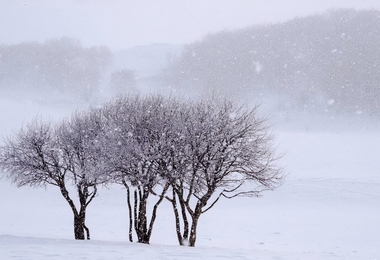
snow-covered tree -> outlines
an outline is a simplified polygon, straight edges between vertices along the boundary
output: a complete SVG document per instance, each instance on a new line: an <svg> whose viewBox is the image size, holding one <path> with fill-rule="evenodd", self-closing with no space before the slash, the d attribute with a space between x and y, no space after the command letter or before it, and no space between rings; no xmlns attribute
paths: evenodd
<svg viewBox="0 0 380 260"><path fill-rule="evenodd" d="M107 182L105 171L107 171L100 156L101 144L99 139L102 135L103 124L98 112L94 110L88 113L78 114L74 115L71 120L64 122L57 127L53 127L49 124L35 121L28 125L23 129L14 137L7 140L4 146L1 147L0 160L0 168L4 171L6 176L10 179L18 186L28 186L37 187L49 185L57 186L72 210L74 215L74 233L75 239L90 239L89 229L85 226L86 209L97 193L97 185ZM71 184L73 184L79 200L78 208L75 204L72 197L69 192Z"/></svg>
<svg viewBox="0 0 380 260"><path fill-rule="evenodd" d="M130 218L129 239L133 241L133 225L139 243L149 243L156 217L158 207L164 198L164 196L170 185L161 177L162 173L160 161L168 149L167 147L172 134L171 116L171 112L176 111L170 107L174 104L161 97L150 97L145 99L135 98L121 98L105 107L103 112L108 119L110 142L108 143L110 148L108 162L114 169L112 176L113 180L117 183L123 184L127 191L127 200ZM147 215L147 202L151 195L158 196L158 200L154 203L152 210L152 214L149 221ZM131 200L133 198L133 211Z"/></svg>
<svg viewBox="0 0 380 260"><path fill-rule="evenodd" d="M221 197L230 198L241 196L258 196L261 191L275 188L280 182L283 176L280 168L275 167L274 150L271 145L271 138L264 120L257 117L256 108L251 110L239 107L227 100L211 100L188 102L181 102L172 98L154 97L142 98L123 97L106 105L103 110L108 125L107 136L108 156L107 161L113 169L112 179L126 188L130 220L129 239L133 240L133 226L139 242L149 243L158 207L164 198L171 202L175 216L177 239L182 246L187 239L191 247L195 245L198 221L202 214L212 208ZM159 197L153 207L149 224L147 214L147 201L154 195Z"/></svg>
<svg viewBox="0 0 380 260"><path fill-rule="evenodd" d="M105 162L103 149L104 143L104 130L105 122L102 120L101 111L93 109L88 112L74 114L70 120L62 122L60 126L56 130L59 149L62 151L62 160L64 169L70 173L69 177L70 181L75 187L79 201L79 205L77 208L68 196L64 195L72 210L74 215L74 230L76 239L84 239L85 237L90 240L90 235L89 230L85 224L86 210L90 203L97 194L97 186L109 182L108 175L110 170Z"/></svg>
<svg viewBox="0 0 380 260"><path fill-rule="evenodd" d="M181 245L187 238L190 246L195 246L198 222L201 215L213 207L221 197L232 198L239 196L258 196L261 191L275 188L280 182L283 176L281 169L275 166L274 150L271 145L271 137L264 121L256 117L256 109L248 110L236 107L232 102L224 101L207 100L194 103L187 107L187 111L182 111L178 117L178 122L182 127L181 137L173 150L170 160L172 164L168 167L167 178L173 190L172 197L166 196L172 203L176 219L176 226L177 236ZM182 234L180 227L180 219L177 206L177 199L180 206L183 226ZM188 216L192 220L189 226Z"/></svg>
<svg viewBox="0 0 380 260"><path fill-rule="evenodd" d="M188 240L190 246L195 246L198 223L200 216L212 208L221 197L232 198L239 196L258 196L261 191L276 188L283 178L281 169L275 166L274 150L271 145L271 138L264 120L257 117L256 109L246 109L226 100L211 100L184 102L171 98L154 96L145 98L135 97L122 97L107 104L102 108L74 114L70 120L64 121L55 127L42 123L34 122L18 133L13 139L9 139L1 149L0 158L0 168L4 170L7 177L18 185L43 186L49 184L59 187L63 196L69 204L74 214L74 231L76 239L90 239L89 231L85 224L86 209L97 193L97 185L117 182L126 188L129 214L129 239L133 242L133 229L137 237L137 242L149 244L159 206L165 198L172 204L175 217L177 238L181 245ZM73 184L79 200L79 204L75 204L69 193L68 184ZM147 204L155 199L150 210Z"/></svg>

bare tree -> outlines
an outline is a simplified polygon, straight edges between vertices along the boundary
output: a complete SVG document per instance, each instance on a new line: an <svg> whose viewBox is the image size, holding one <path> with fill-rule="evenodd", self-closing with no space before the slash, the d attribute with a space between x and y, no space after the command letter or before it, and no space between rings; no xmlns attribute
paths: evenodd
<svg viewBox="0 0 380 260"><path fill-rule="evenodd" d="M102 124L96 112L92 111L87 114L77 114L69 121L63 123L58 127L54 128L47 124L42 123L35 121L28 125L26 129L22 129L13 139L8 139L3 147L1 147L0 160L0 168L4 170L7 177L11 179L18 187L28 185L34 187L50 185L57 186L60 190L62 195L68 203L74 214L74 233L75 239L90 239L89 229L85 226L86 209L97 193L97 185L106 182L104 178L106 169L100 157L100 143L97 138L101 137ZM78 210L71 196L67 187L68 183L74 184L79 200L79 208Z"/></svg>
<svg viewBox="0 0 380 260"><path fill-rule="evenodd" d="M61 155L57 145L56 139L53 134L52 128L50 124L44 124L34 121L19 132L15 137L7 139L4 146L1 147L1 152L0 163L1 169L5 172L5 176L10 178L17 186L29 185L33 187L46 186L44 185L49 184L64 188L65 184L67 170L62 167Z"/></svg>
<svg viewBox="0 0 380 260"><path fill-rule="evenodd" d="M111 150L107 152L110 156L107 160L114 169L112 176L114 181L123 185L127 190L127 199L130 218L129 239L133 242L133 226L139 242L149 243L158 207L164 197L172 204L178 241L182 246L187 240L190 246L195 246L198 222L201 215L211 209L221 197L232 198L239 196L257 196L264 190L276 188L283 177L281 170L275 166L274 150L271 145L271 137L264 121L256 116L256 108L250 110L237 107L230 101L210 100L194 102L180 102L174 99L158 97L137 98L120 98L115 102L108 104L103 110L108 122L108 144ZM159 197L153 207L150 223L147 216L147 203L152 194Z"/></svg>
<svg viewBox="0 0 380 260"><path fill-rule="evenodd" d="M27 185L40 186L51 184L59 187L62 194L72 209L74 216L74 231L76 239L90 239L89 229L85 225L86 209L97 193L97 185L113 182L123 185L126 189L129 214L129 239L133 242L133 228L139 243L149 243L159 206L165 198L171 203L175 217L175 224L178 241L183 246L187 240L190 246L195 246L199 218L216 204L221 197L230 198L241 196L258 196L262 191L273 189L279 185L283 177L281 169L276 166L275 150L271 145L272 138L264 120L257 117L256 108L250 109L239 107L227 100L209 100L193 102L181 102L171 98L155 97L139 98L123 97L106 105L102 108L74 114L71 119L63 122L53 129L50 125L34 122L24 129L13 139L9 139L1 149L0 166L9 178L19 186ZM74 203L66 186L69 182L73 184L79 199L78 208ZM159 198L153 204L149 218L148 201L155 197Z"/></svg>
<svg viewBox="0 0 380 260"><path fill-rule="evenodd" d="M153 97L142 99L138 98L121 98L117 101L105 107L104 112L106 116L109 120L108 124L111 128L109 132L111 141L109 143L111 147L108 160L114 169L112 176L114 181L123 185L127 191L127 200L130 218L129 223L129 240L133 241L132 227L133 225L139 243L149 243L156 217L158 207L164 199L164 195L169 188L169 184L160 175L162 170L159 162L167 149L168 141L171 137L172 129L170 123L170 115L169 102L161 97ZM157 196L158 200L154 204L150 221L147 215L147 203L151 195ZM133 197L133 208L131 201Z"/></svg>
<svg viewBox="0 0 380 260"><path fill-rule="evenodd" d="M221 197L232 198L239 196L258 196L261 191L275 188L280 182L283 176L281 170L275 167L274 149L270 145L271 138L264 121L256 117L256 109L248 110L236 107L229 101L219 101L209 100L192 104L179 118L178 124L182 125L183 137L179 142L169 159L171 164L167 176L173 190L172 196L166 198L172 202L175 215L177 236L181 245L188 237L190 246L195 246L198 222L201 215L211 209ZM180 206L183 226L181 234L179 216L177 205L177 199ZM191 225L189 225L188 214L191 220Z"/></svg>
<svg viewBox="0 0 380 260"><path fill-rule="evenodd" d="M103 157L104 135L103 129L104 125L101 115L101 111L94 109L88 112L74 114L70 120L62 122L60 126L56 129L59 149L62 151L62 160L63 166L70 174L70 180L75 187L79 200L79 205L78 209L68 195L64 195L72 210L74 215L74 231L76 239L90 239L90 233L88 228L85 224L86 212L88 206L97 194L97 185L108 183L108 174L109 170Z"/></svg>

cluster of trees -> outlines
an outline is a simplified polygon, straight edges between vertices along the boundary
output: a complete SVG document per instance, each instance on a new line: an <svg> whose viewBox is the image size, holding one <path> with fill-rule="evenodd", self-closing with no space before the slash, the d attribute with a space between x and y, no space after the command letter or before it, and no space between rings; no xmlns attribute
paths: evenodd
<svg viewBox="0 0 380 260"><path fill-rule="evenodd" d="M225 100L214 100L181 102L172 98L154 97L121 97L101 107L83 112L75 113L70 119L55 125L34 121L13 137L8 139L0 149L0 167L6 176L19 186L37 186L53 185L58 187L74 213L74 233L76 239L90 239L90 234L85 222L87 207L97 194L98 185L116 183L124 186L126 190L129 215L129 238L131 243L136 236L139 243L149 243L159 205L164 201L170 202L175 216L175 228L179 244L195 245L198 221L201 215L211 209L221 197L232 198L239 196L258 196L261 191L277 187L283 179L282 170L275 165L276 158L271 144L272 138L264 120L257 117L256 108L250 109L236 106L233 102ZM79 202L77 208L68 189L69 184L74 186ZM147 209L149 201L155 201L151 210Z"/></svg>
<svg viewBox="0 0 380 260"><path fill-rule="evenodd" d="M64 37L63 38L47 40L45 43L30 42L26 42L15 45L0 45L0 87L4 89L21 89L26 90L30 89L34 90L43 88L48 89L79 93L86 98L91 95L99 84L106 69L110 64L112 60L112 55L110 50L105 46L86 48L82 46L78 40L70 38Z"/></svg>
<svg viewBox="0 0 380 260"><path fill-rule="evenodd" d="M333 111L340 112L376 114L380 113L379 79L380 71L380 49L377 43L380 41L380 12L376 10L343 10L334 10L325 14L298 18L282 23L255 26L233 31L224 31L209 35L201 41L190 44L185 47L182 54L167 70L165 74L166 81L175 86L180 86L185 89L207 90L227 96L243 97L250 93L254 99L266 99L270 96L277 96L280 100L278 105L280 109L289 108L301 110Z"/></svg>

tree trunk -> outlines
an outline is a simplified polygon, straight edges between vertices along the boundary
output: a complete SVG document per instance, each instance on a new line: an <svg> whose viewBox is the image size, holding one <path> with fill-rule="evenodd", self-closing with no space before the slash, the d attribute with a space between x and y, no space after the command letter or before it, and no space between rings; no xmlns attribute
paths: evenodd
<svg viewBox="0 0 380 260"><path fill-rule="evenodd" d="M128 187L126 183L125 186L127 189L127 201L129 216L129 241L132 242L133 242L133 238L132 229L133 224L132 209L130 198L130 192L129 185Z"/></svg>
<svg viewBox="0 0 380 260"><path fill-rule="evenodd" d="M187 217L186 211L186 207L183 201L179 200L181 208L183 222L184 224L183 238L181 242L181 245L184 245L184 241L187 241L189 236L189 223Z"/></svg>
<svg viewBox="0 0 380 260"><path fill-rule="evenodd" d="M197 226L200 215L201 214L194 214L196 215L192 216L192 223L190 232L189 245L190 247L194 247L195 246L197 231Z"/></svg>
<svg viewBox="0 0 380 260"><path fill-rule="evenodd" d="M65 199L68 203L74 215L74 238L79 240L83 240L85 239L84 228L84 219L80 217L80 215L77 210L74 203L70 197L68 192L63 182L59 184L59 185L61 193Z"/></svg>
<svg viewBox="0 0 380 260"><path fill-rule="evenodd" d="M64 182L58 184L59 185L61 193L65 199L68 203L74 215L74 235L75 239L82 240L86 239L90 241L90 232L86 225L85 226L86 209L88 205L96 195L96 186L94 186L94 190L89 200L88 188L89 187L85 186L82 191L81 186L79 186L77 188L80 204L80 209L79 213L74 203L70 197L68 191L65 186Z"/></svg>
<svg viewBox="0 0 380 260"><path fill-rule="evenodd" d="M159 199L155 204L153 208L151 219L149 224L149 228L147 231L147 238L149 244L150 239L153 229L154 224L156 219L157 214L157 210L162 201L163 201L164 197L164 196L170 185L168 184L167 183L163 189L162 193L160 195Z"/></svg>
<svg viewBox="0 0 380 260"><path fill-rule="evenodd" d="M139 243L149 244L149 239L147 236L147 228L146 209L146 205L149 193L143 189L139 189L139 192L135 191L134 196L134 211L135 231L137 235L138 240L138 244Z"/></svg>
<svg viewBox="0 0 380 260"><path fill-rule="evenodd" d="M139 243L149 244L153 228L156 218L157 211L159 206L163 200L166 192L169 187L168 183L163 189L162 193L160 194L159 199L155 204L153 208L151 218L149 224L147 217L147 203L151 190L142 187L138 187L134 192L134 226L137 237ZM131 213L131 208L130 211Z"/></svg>
<svg viewBox="0 0 380 260"><path fill-rule="evenodd" d="M202 198L202 199L198 201L195 207L193 214L191 214L192 219L191 230L190 229L189 245L190 247L194 247L195 245L197 233L197 227L199 218L202 213L202 209L206 204L209 197L207 194Z"/></svg>
<svg viewBox="0 0 380 260"><path fill-rule="evenodd" d="M181 232L180 221L179 214L177 206L176 195L174 189L173 190L172 198L171 200L168 196L167 199L172 203L173 211L175 216L176 230L177 238L180 245L183 245L183 238Z"/></svg>
<svg viewBox="0 0 380 260"><path fill-rule="evenodd" d="M90 241L90 236L89 229L85 226L86 209L88 205L92 200L96 194L96 189L94 186L94 191L92 195L89 200L89 186L85 185L79 185L78 183L77 187L78 195L80 203L80 209L79 214L76 216L77 220L73 221L78 223L74 224L75 228L75 232L78 232L79 237L82 237L82 232L83 234L83 238L85 234L86 234L86 239Z"/></svg>
<svg viewBox="0 0 380 260"><path fill-rule="evenodd" d="M177 195L174 189L173 190L173 198L168 200L172 203L173 210L175 217L176 229L177 237L179 244L179 245L184 246L182 245L187 245L187 241L189 236L189 223L187 218L186 209L185 203L181 199L182 194L178 195L179 199L180 209L181 207L181 213L183 224L183 232L181 235L181 230L179 213L177 205L177 201L176 197Z"/></svg>
<svg viewBox="0 0 380 260"><path fill-rule="evenodd" d="M75 239L80 240L84 240L85 238L85 229L84 218L81 216L78 215L74 216L74 231Z"/></svg>

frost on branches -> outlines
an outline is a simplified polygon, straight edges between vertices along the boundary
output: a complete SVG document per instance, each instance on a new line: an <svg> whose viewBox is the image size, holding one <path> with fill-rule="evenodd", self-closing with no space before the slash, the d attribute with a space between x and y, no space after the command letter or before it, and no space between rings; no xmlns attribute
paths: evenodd
<svg viewBox="0 0 380 260"><path fill-rule="evenodd" d="M0 166L4 171L7 177L13 181L18 187L27 185L35 187L49 185L58 186L62 195L69 205L74 215L74 235L75 239L90 239L90 233L88 228L85 224L86 212L87 207L97 194L97 185L101 184L106 182L106 170L100 157L100 144L98 139L101 135L103 124L100 120L98 111L92 110L86 113L76 114L68 121L63 122L59 125L53 127L49 124L35 121L30 124L19 132L15 137L7 140L5 145L1 147L0 160ZM79 201L79 207L76 207L72 197L69 192L68 185L73 185Z"/></svg>
<svg viewBox="0 0 380 260"><path fill-rule="evenodd" d="M129 216L129 239L132 243L135 234L138 242L149 244L159 205L164 201L171 203L175 219L176 234L180 245L195 246L198 222L201 215L209 210L222 198L233 198L239 196L258 196L261 191L277 187L283 179L282 170L275 165L276 158L271 144L272 138L264 120L257 117L257 108L251 109L236 106L233 102L225 100L181 101L171 98L153 96L144 98L138 97L121 97L105 105L101 108L74 114L72 118L54 127L48 124L34 122L18 133L15 138L9 139L1 149L0 165L8 177L19 186L27 185L36 186L51 184L59 187L63 196L69 204L74 214L75 239L90 238L89 231L85 224L86 209L97 193L97 185L115 183L125 186ZM71 182L77 191L80 208L76 208L66 188ZM147 209L149 200L155 199L151 209Z"/></svg>

